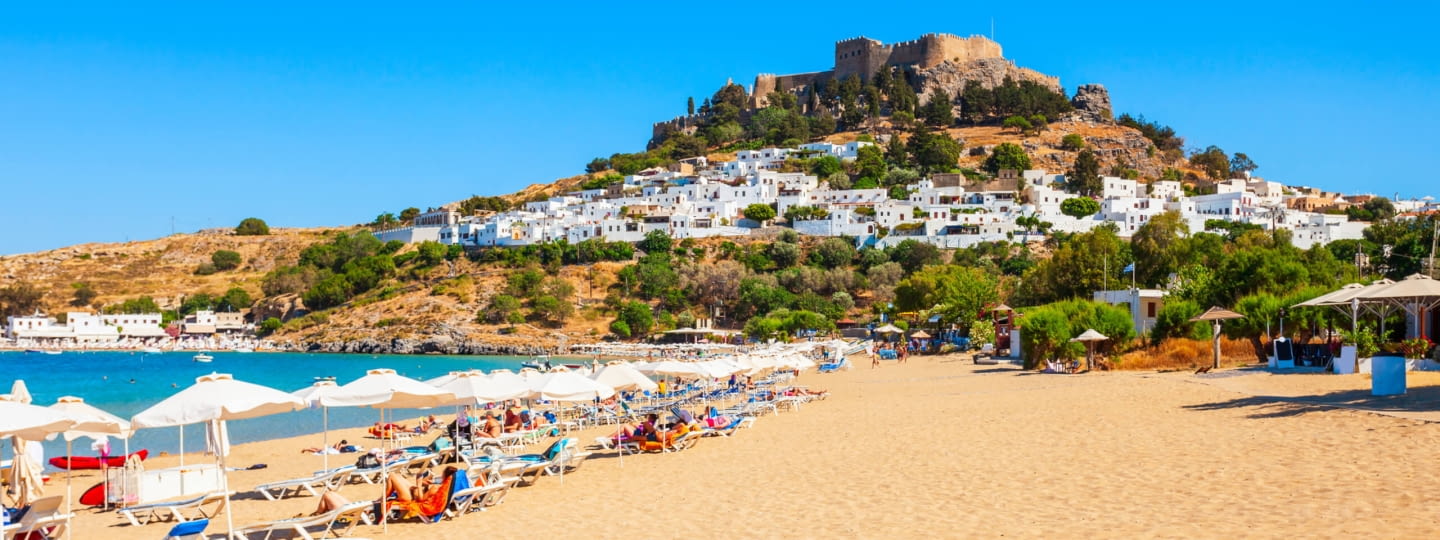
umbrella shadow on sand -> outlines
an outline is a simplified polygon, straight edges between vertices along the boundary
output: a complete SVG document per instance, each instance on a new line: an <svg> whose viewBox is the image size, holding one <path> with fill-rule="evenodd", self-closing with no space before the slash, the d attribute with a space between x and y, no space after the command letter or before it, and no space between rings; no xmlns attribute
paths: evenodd
<svg viewBox="0 0 1440 540"><path fill-rule="evenodd" d="M1346 390L1307 396L1290 397L1278 396L1251 396L1209 403L1183 406L1187 410L1205 411L1254 408L1258 411L1246 416L1253 418L1273 418L1295 416L1338 408L1379 413L1427 413L1440 412L1440 386L1410 387L1406 394L1393 396L1373 396L1369 389Z"/></svg>

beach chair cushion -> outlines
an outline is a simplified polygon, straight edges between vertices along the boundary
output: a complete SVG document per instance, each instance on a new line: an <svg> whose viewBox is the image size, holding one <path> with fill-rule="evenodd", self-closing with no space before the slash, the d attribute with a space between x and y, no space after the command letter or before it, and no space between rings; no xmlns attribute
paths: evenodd
<svg viewBox="0 0 1440 540"><path fill-rule="evenodd" d="M189 540L201 538L203 531L209 526L209 519L201 519L192 521L180 523L174 526L166 535L165 540Z"/></svg>

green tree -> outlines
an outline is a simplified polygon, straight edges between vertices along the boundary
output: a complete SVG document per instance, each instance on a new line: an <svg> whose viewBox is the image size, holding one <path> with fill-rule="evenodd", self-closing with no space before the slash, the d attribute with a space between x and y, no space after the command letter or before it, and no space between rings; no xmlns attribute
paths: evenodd
<svg viewBox="0 0 1440 540"><path fill-rule="evenodd" d="M1157 313L1155 325L1151 330L1150 337L1151 343L1157 345L1166 339L1177 338L1203 340L1211 337L1211 331L1210 324L1206 322L1193 322L1189 320L1202 313L1203 309L1196 303L1190 300L1172 299L1165 303Z"/></svg>
<svg viewBox="0 0 1440 540"><path fill-rule="evenodd" d="M514 296L506 294L499 294L492 297L486 309L482 310L477 317L480 321L492 324L498 324L511 321L512 315L518 313L521 308L521 301Z"/></svg>
<svg viewBox="0 0 1440 540"><path fill-rule="evenodd" d="M1072 151L1078 151L1086 147L1086 145L1084 137L1075 133L1071 133L1062 137L1061 146L1062 149Z"/></svg>
<svg viewBox="0 0 1440 540"><path fill-rule="evenodd" d="M1244 174L1253 172L1254 170L1258 169L1258 165L1245 153L1235 153L1230 160L1230 171L1232 177L1240 177Z"/></svg>
<svg viewBox="0 0 1440 540"><path fill-rule="evenodd" d="M857 181L864 180L872 180L878 182L885 175L887 168L882 151L878 146L872 145L861 146L857 151L856 167L857 173Z"/></svg>
<svg viewBox="0 0 1440 540"><path fill-rule="evenodd" d="M235 230L235 234L240 236L263 235L267 235L271 232L266 222L258 218L251 217L241 221Z"/></svg>
<svg viewBox="0 0 1440 540"><path fill-rule="evenodd" d="M636 246L646 253L669 253L673 248L673 241L669 234L662 230L656 230L648 231L643 238Z"/></svg>
<svg viewBox="0 0 1440 540"><path fill-rule="evenodd" d="M923 271L915 273L895 286L895 304L897 308L906 311L917 311L928 310L931 314L940 316L942 325L954 324L962 328L968 328L980 316L982 309L999 301L999 285L994 275L978 268L944 265L926 267Z"/></svg>
<svg viewBox="0 0 1440 540"><path fill-rule="evenodd" d="M259 327L257 332L261 337L268 336L279 330L283 325L282 321L275 317L269 317L262 322Z"/></svg>
<svg viewBox="0 0 1440 540"><path fill-rule="evenodd" d="M1077 218L1084 218L1095 214L1099 212L1101 208L1100 204L1096 201L1088 197L1077 197L1064 200L1061 204L1061 211L1063 214Z"/></svg>
<svg viewBox="0 0 1440 540"><path fill-rule="evenodd" d="M400 212L399 217L400 221L409 223L414 221L420 214L420 210L415 207L407 207Z"/></svg>
<svg viewBox="0 0 1440 540"><path fill-rule="evenodd" d="M1223 150L1216 146L1212 145L1205 149L1192 154L1189 159L1191 165L1205 171L1208 177L1214 180L1222 180L1229 177L1230 171L1230 161Z"/></svg>
<svg viewBox="0 0 1440 540"><path fill-rule="evenodd" d="M948 127L954 123L953 103L948 93L942 89L936 88L924 108L924 117L927 123L933 126L940 127Z"/></svg>
<svg viewBox="0 0 1440 540"><path fill-rule="evenodd" d="M695 115L695 104L693 96L687 98L687 115Z"/></svg>
<svg viewBox="0 0 1440 540"><path fill-rule="evenodd" d="M907 143L907 149L914 159L923 174L948 171L956 166L962 150L963 146L946 132L930 132L922 127L913 134Z"/></svg>
<svg viewBox="0 0 1440 540"><path fill-rule="evenodd" d="M302 295L302 299L306 307L313 310L323 310L343 304L352 296L352 286L344 275L332 275L319 281Z"/></svg>
<svg viewBox="0 0 1440 540"><path fill-rule="evenodd" d="M420 243L417 248L417 260L422 267L432 267L437 265L445 260L448 250L445 245L438 242L426 240Z"/></svg>
<svg viewBox="0 0 1440 540"><path fill-rule="evenodd" d="M1103 192L1103 185L1100 174L1100 165L1097 156L1088 148L1079 153L1066 177L1067 187L1081 195L1088 196L1097 196Z"/></svg>
<svg viewBox="0 0 1440 540"><path fill-rule="evenodd" d="M1033 127L1030 121L1021 116L1015 115L1006 118L1002 123L1003 128L1014 129L1019 133L1028 133Z"/></svg>
<svg viewBox="0 0 1440 540"><path fill-rule="evenodd" d="M574 311L573 305L569 302L560 299L554 296L546 294L535 298L532 302L532 315L544 322L556 325L563 323Z"/></svg>
<svg viewBox="0 0 1440 540"><path fill-rule="evenodd" d="M755 221L763 225L776 217L776 213L775 208L767 204L756 203L747 206L743 211L743 215L748 219Z"/></svg>
<svg viewBox="0 0 1440 540"><path fill-rule="evenodd" d="M791 267L797 264L801 257L801 251L798 245L790 242L777 241L771 244L767 250L767 254L770 260L773 261L778 269L782 269Z"/></svg>
<svg viewBox="0 0 1440 540"><path fill-rule="evenodd" d="M650 305L641 302L632 301L622 305L617 314L617 320L625 324L632 336L641 337L647 336L654 324L654 319Z"/></svg>
<svg viewBox="0 0 1440 540"><path fill-rule="evenodd" d="M932 244L921 242L911 239L907 239L888 249L890 260L899 263L907 274L916 272L925 266L936 265L942 263L942 258L940 250Z"/></svg>
<svg viewBox="0 0 1440 540"><path fill-rule="evenodd" d="M238 252L227 250L218 250L211 255L211 262L216 269L222 271L232 270L239 267L242 261L242 257Z"/></svg>
<svg viewBox="0 0 1440 540"><path fill-rule="evenodd" d="M1188 245L1185 239L1189 232L1188 224L1178 211L1171 210L1154 216L1136 230L1131 239L1131 248L1135 258L1136 280L1142 285L1153 285L1162 283L1171 273L1175 273L1189 260Z"/></svg>
<svg viewBox="0 0 1440 540"><path fill-rule="evenodd" d="M1031 160L1023 147L1012 143L1001 143L995 147L990 155L984 163L983 168L993 174L997 174L1001 170L1008 169L1023 171L1031 168Z"/></svg>
<svg viewBox="0 0 1440 540"><path fill-rule="evenodd" d="M390 228L397 224L399 221L394 214L387 212L378 215L372 223L373 226L382 230Z"/></svg>
<svg viewBox="0 0 1440 540"><path fill-rule="evenodd" d="M852 244L842 238L827 238L817 245L810 254L811 260L822 267L829 268L835 268L848 265L855 258L856 252Z"/></svg>
<svg viewBox="0 0 1440 540"><path fill-rule="evenodd" d="M631 337L632 332L627 323L622 320L617 319L612 321L609 327L611 332L622 339Z"/></svg>
<svg viewBox="0 0 1440 540"><path fill-rule="evenodd" d="M963 88L961 100L963 113L966 119L975 124L983 122L989 115L994 107L994 94L991 90L986 88L977 80L968 80Z"/></svg>
<svg viewBox="0 0 1440 540"><path fill-rule="evenodd" d="M843 171L843 165L839 159L832 155L826 155L813 160L810 165L810 173L819 178L827 178L839 172Z"/></svg>
<svg viewBox="0 0 1440 540"><path fill-rule="evenodd" d="M217 311L228 312L235 312L247 309L253 305L253 300L247 291L239 287L232 287L223 295L215 300L215 307Z"/></svg>
<svg viewBox="0 0 1440 540"><path fill-rule="evenodd" d="M78 282L71 285L74 290L70 305L77 307L85 307L90 305L98 295L89 282Z"/></svg>
<svg viewBox="0 0 1440 540"><path fill-rule="evenodd" d="M506 294L521 298L531 298L538 295L541 290L541 286L545 279L545 275L539 268L529 267L509 274L506 279Z"/></svg>

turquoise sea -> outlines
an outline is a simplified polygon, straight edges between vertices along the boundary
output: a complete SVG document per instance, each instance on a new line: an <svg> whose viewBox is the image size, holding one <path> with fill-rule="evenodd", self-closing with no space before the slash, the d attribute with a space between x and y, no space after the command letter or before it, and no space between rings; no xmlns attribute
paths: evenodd
<svg viewBox="0 0 1440 540"><path fill-rule="evenodd" d="M126 419L194 383L196 377L214 372L231 374L237 379L290 392L313 384L315 377L334 376L340 385L363 376L368 369L390 368L405 376L423 380L466 369L519 369L524 357L474 356L315 354L297 353L210 353L215 359L210 363L195 363L192 352L154 353L105 351L101 352L67 352L57 355L17 352L0 352L0 393L8 392L14 379L24 380L37 405L48 406L63 396L78 396L93 405ZM231 422L228 431L234 444L321 432L323 417L319 408ZM131 436L130 449L148 448L152 454L179 450L179 428L143 429ZM368 408L334 408L329 410L329 425L333 428L366 426L377 422L379 411ZM204 449L204 427L194 424L185 429L186 452ZM46 458L65 455L63 439L46 442ZM75 455L92 455L89 439L80 439L74 442ZM423 416L428 413L416 410L397 410L395 418ZM112 455L122 453L122 441L111 438ZM4 453L11 453L6 443Z"/></svg>

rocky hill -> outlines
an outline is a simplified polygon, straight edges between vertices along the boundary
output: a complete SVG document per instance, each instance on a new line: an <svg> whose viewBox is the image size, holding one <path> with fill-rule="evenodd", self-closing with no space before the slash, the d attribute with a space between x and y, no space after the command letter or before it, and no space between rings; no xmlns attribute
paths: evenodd
<svg viewBox="0 0 1440 540"><path fill-rule="evenodd" d="M277 229L265 236L237 236L224 232L177 234L158 239L120 243L87 243L36 253L0 256L0 288L24 282L43 290L42 309L50 313L87 309L140 296L151 296L162 308L171 309L179 305L182 297L200 292L218 295L233 287L242 287L254 297L260 297L259 279L279 264L293 264L301 250L322 238L325 232L338 229ZM221 249L240 253L242 262L237 269L199 276L195 269L210 262L213 254ZM99 295L83 306L72 306L75 284L87 284Z"/></svg>

